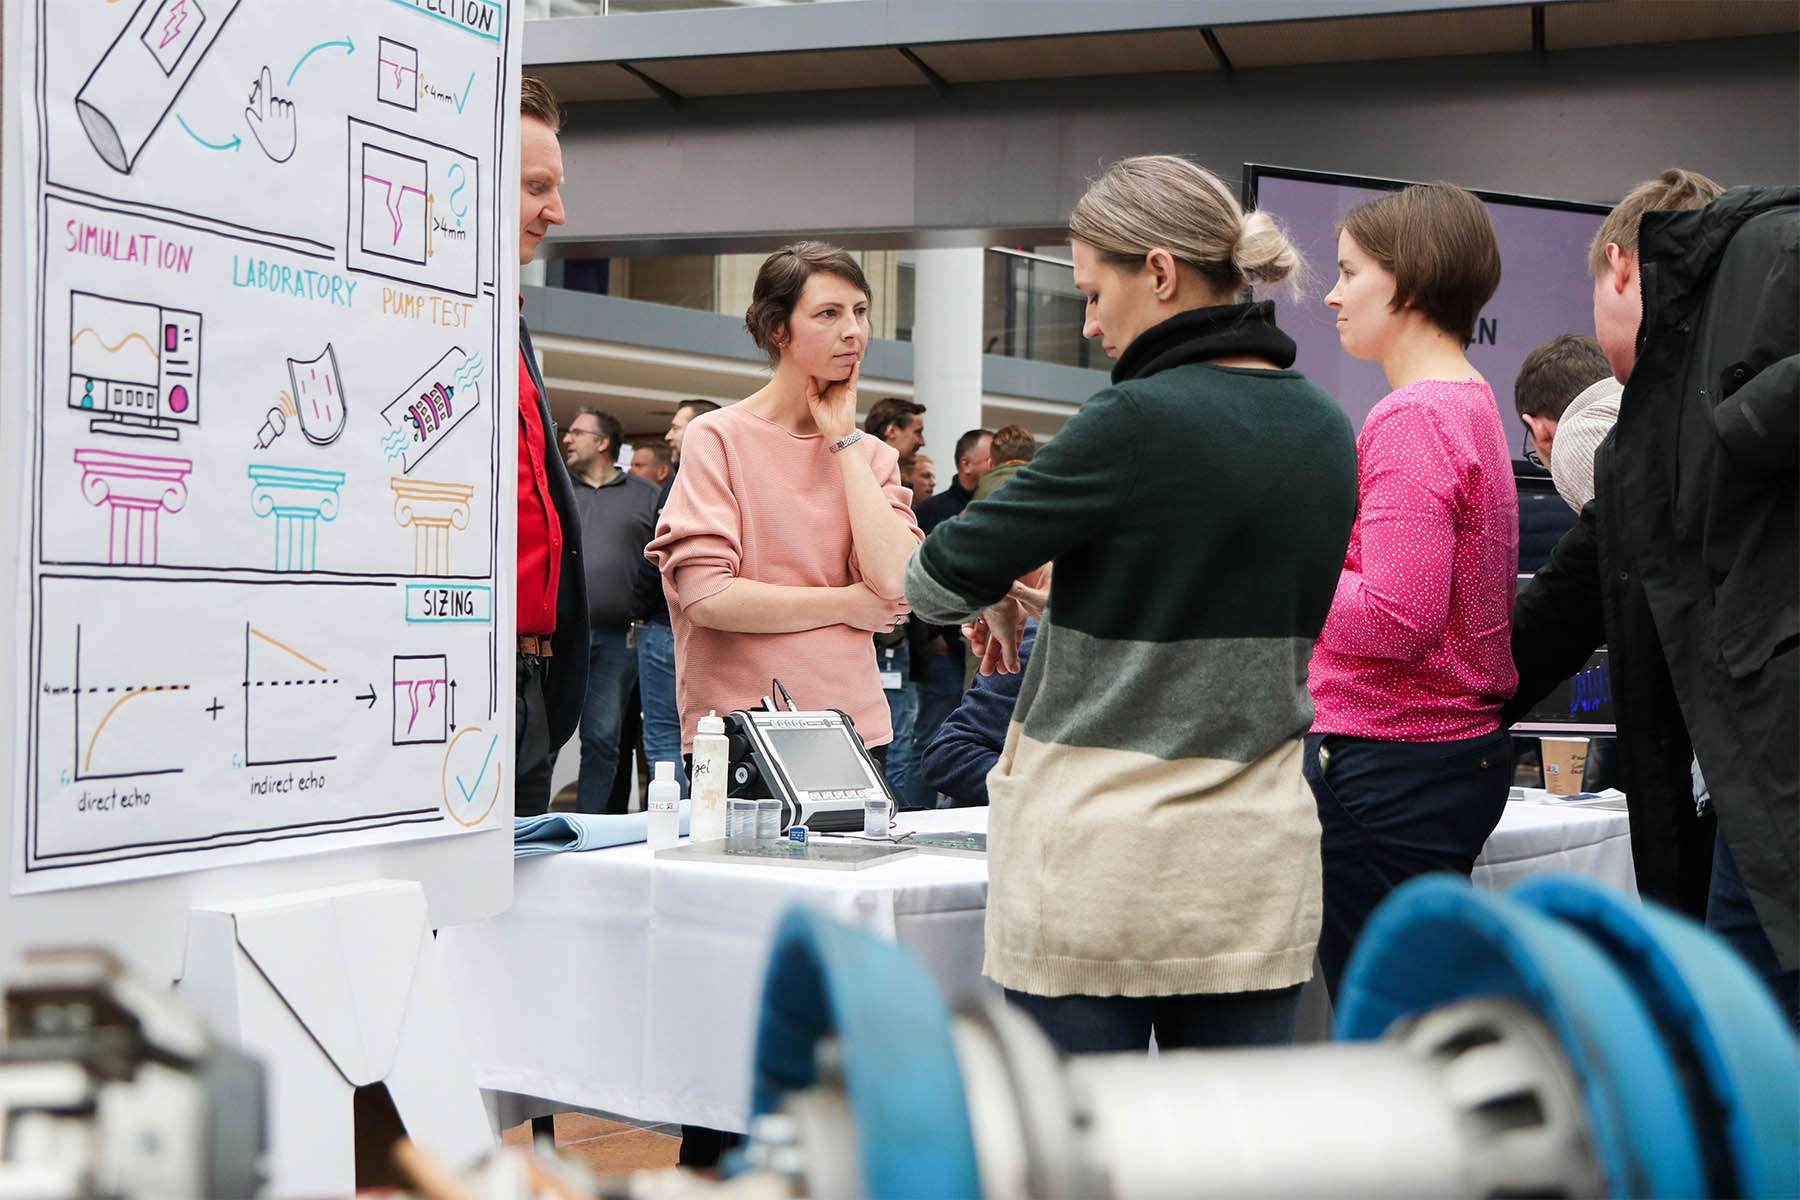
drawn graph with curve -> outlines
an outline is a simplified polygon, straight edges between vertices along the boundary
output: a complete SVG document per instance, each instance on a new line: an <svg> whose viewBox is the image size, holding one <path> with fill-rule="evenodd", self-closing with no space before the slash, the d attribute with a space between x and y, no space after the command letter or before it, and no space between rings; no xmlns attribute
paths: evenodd
<svg viewBox="0 0 1800 1200"><path fill-rule="evenodd" d="M467 296L477 296L480 286L479 248L485 234L479 227L479 167L474 157L453 148L354 118L348 118L347 264L351 270L414 285Z"/></svg>
<svg viewBox="0 0 1800 1200"><path fill-rule="evenodd" d="M310 646L302 646L283 630L271 632L247 621L244 642L244 763L248 768L326 762L336 759L336 743L329 733L342 714L330 710L341 680Z"/></svg>
<svg viewBox="0 0 1800 1200"><path fill-rule="evenodd" d="M144 757L143 745L154 744L166 749L180 744L170 736L188 714L180 706L192 691L192 684L172 673L118 673L123 664L142 660L122 653L95 655L91 630L84 659L84 626L75 624L67 681L44 681L41 688L47 700L66 705L70 724L69 765L63 769L69 783L182 773L183 768L169 758Z"/></svg>

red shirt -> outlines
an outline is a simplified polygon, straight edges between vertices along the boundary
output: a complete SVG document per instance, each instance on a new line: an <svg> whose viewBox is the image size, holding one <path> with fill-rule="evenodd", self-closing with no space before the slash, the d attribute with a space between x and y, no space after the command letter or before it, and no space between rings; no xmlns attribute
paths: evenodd
<svg viewBox="0 0 1800 1200"><path fill-rule="evenodd" d="M545 432L540 410L540 397L521 349L520 354L517 553L518 557L517 634L547 636L555 631L562 542L561 524L550 495L544 454Z"/></svg>

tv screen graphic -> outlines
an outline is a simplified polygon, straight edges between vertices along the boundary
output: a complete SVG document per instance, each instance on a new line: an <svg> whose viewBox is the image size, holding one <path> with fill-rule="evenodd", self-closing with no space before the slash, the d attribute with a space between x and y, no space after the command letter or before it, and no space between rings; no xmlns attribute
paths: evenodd
<svg viewBox="0 0 1800 1200"><path fill-rule="evenodd" d="M1525 431L1513 407L1513 381L1529 351L1562 333L1593 335L1592 282L1586 267L1589 248L1607 210L1597 205L1477 191L1492 219L1502 260L1502 282L1482 313L1468 359L1493 387L1513 458L1520 458ZM1298 343L1297 368L1337 400L1359 431L1369 411L1389 390L1378 364L1354 359L1340 346L1333 313L1322 302L1336 280L1337 225L1354 206L1405 186L1406 182L1251 164L1245 166L1246 196L1252 206L1269 211L1286 229L1314 274L1298 301L1277 296L1277 321Z"/></svg>

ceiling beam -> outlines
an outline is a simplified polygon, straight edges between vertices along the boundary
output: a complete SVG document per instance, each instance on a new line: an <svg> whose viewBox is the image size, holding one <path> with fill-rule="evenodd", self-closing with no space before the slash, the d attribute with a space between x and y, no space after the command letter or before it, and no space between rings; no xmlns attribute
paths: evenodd
<svg viewBox="0 0 1800 1200"><path fill-rule="evenodd" d="M1235 70L1213 27L1201 27L1200 32L1208 47L1215 59L1219 69L1229 78L1233 76Z"/></svg>
<svg viewBox="0 0 1800 1200"><path fill-rule="evenodd" d="M663 101L672 108L679 109L685 105L685 98L661 82L650 76L631 63L622 61L615 64L622 70L646 85Z"/></svg>
<svg viewBox="0 0 1800 1200"><path fill-rule="evenodd" d="M947 99L951 97L953 89L951 84L907 46L896 46L897 53L908 61L924 78L926 82L940 98Z"/></svg>

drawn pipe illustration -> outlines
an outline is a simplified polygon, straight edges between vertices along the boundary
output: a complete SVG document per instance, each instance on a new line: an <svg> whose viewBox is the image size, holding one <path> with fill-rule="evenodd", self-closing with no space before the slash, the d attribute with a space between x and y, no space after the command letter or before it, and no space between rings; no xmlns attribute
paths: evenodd
<svg viewBox="0 0 1800 1200"><path fill-rule="evenodd" d="M401 459L403 473L408 473L435 448L454 427L480 404L485 362L481 353L470 355L457 346L446 353L400 395L380 411L389 428L380 441L387 460Z"/></svg>
<svg viewBox="0 0 1800 1200"><path fill-rule="evenodd" d="M75 108L94 150L117 172L129 173L148 141L167 115L241 0L142 0L104 56L100 59L76 96Z"/></svg>

